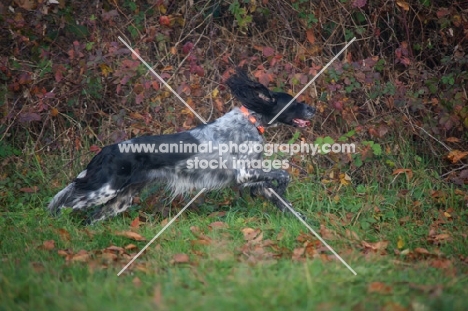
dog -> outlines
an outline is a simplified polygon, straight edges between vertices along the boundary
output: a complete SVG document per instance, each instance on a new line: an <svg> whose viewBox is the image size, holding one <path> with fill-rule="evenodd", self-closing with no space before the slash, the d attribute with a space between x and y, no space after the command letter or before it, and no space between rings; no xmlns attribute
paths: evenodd
<svg viewBox="0 0 468 311"><path fill-rule="evenodd" d="M267 170L246 165L236 165L236 161L251 161L263 159L263 153L252 148L233 148L247 143L263 144L262 133L269 122L294 98L287 93L270 91L267 87L250 79L245 72L237 68L235 73L226 80L226 84L235 98L241 102L242 106L234 109L211 123L200 125L186 132L164 135L137 137L121 143L105 146L90 162L85 169L66 187L55 195L48 207L51 213L56 214L63 208L72 208L76 210L86 210L93 207L91 216L86 220L87 224L92 224L123 212L132 205L133 197L146 186L152 183L164 183L166 188L170 190L173 198L178 195L205 188L209 190L221 189L230 186L248 187L252 196L263 196L282 211L288 211L287 207L268 189L271 188L286 202L283 196L290 179L288 173L281 169ZM308 126L317 109L294 100L273 122L301 128ZM174 148L166 152L157 152L159 147L172 145ZM130 149L133 146L155 147L155 150ZM230 150L222 153L218 150L227 145L231 146ZM211 146L211 151L200 151L202 146ZM182 150L182 146L190 146L189 150ZM216 166L210 165L217 162L223 165ZM176 150L175 145L180 146L180 150ZM200 164L210 163L209 167Z"/></svg>

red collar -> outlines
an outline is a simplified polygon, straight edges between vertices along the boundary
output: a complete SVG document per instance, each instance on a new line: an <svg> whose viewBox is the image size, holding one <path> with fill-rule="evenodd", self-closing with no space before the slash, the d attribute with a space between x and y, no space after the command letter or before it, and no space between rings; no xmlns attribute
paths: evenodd
<svg viewBox="0 0 468 311"><path fill-rule="evenodd" d="M263 126L262 125L258 125L258 123L255 117L249 113L248 109L246 107L242 106L241 106L240 110L248 119L251 123L255 125L257 129L260 134L263 134L265 130Z"/></svg>

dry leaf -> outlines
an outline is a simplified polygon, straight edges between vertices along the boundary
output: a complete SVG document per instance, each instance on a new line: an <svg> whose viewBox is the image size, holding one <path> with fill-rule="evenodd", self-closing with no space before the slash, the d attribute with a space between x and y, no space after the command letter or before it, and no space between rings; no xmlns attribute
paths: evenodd
<svg viewBox="0 0 468 311"><path fill-rule="evenodd" d="M142 282L141 281L138 277L135 277L132 281L133 284L137 287L141 286Z"/></svg>
<svg viewBox="0 0 468 311"><path fill-rule="evenodd" d="M392 293L392 287L389 286L381 282L373 282L368 285L368 293L375 293L384 294L388 294Z"/></svg>
<svg viewBox="0 0 468 311"><path fill-rule="evenodd" d="M388 241L380 241L375 243L365 242L367 241L363 241L361 242L364 247L375 251L384 250L386 249L388 245Z"/></svg>
<svg viewBox="0 0 468 311"><path fill-rule="evenodd" d="M26 187L18 189L22 192L27 193L35 193L39 191L37 190L39 190L37 186L32 186L34 187Z"/></svg>
<svg viewBox="0 0 468 311"><path fill-rule="evenodd" d="M68 242L69 241L71 240L70 233L66 230L62 228L58 229L58 231L59 234L61 239Z"/></svg>
<svg viewBox="0 0 468 311"><path fill-rule="evenodd" d="M396 1L397 5L404 9L405 11L409 11L410 7L408 3L405 1L403 1L399 0L401 1Z"/></svg>
<svg viewBox="0 0 468 311"><path fill-rule="evenodd" d="M463 152L459 150L451 150L447 156L447 158L453 163L454 163L458 162L465 157L468 156L468 151Z"/></svg>
<svg viewBox="0 0 468 311"><path fill-rule="evenodd" d="M83 250L80 250L78 253L72 256L71 260L75 262L85 262L89 260L90 259L90 255L87 251Z"/></svg>
<svg viewBox="0 0 468 311"><path fill-rule="evenodd" d="M460 139L459 139L455 137L450 137L445 140L448 142L456 143L460 142Z"/></svg>
<svg viewBox="0 0 468 311"><path fill-rule="evenodd" d="M140 224L139 216L138 216L131 222L130 227L135 228L139 228Z"/></svg>
<svg viewBox="0 0 468 311"><path fill-rule="evenodd" d="M145 241L146 239L142 236L140 234L130 231L123 231L121 232L117 232L114 234L118 236L122 236L138 241Z"/></svg>
<svg viewBox="0 0 468 311"><path fill-rule="evenodd" d="M207 226L211 229L217 229L226 228L229 226L225 223L220 221L217 221L212 223Z"/></svg>
<svg viewBox="0 0 468 311"><path fill-rule="evenodd" d="M51 250L55 248L55 241L53 240L46 240L48 241L44 241L42 245L42 248L46 250Z"/></svg>
<svg viewBox="0 0 468 311"><path fill-rule="evenodd" d="M137 246L134 244L129 244L125 246L124 249L126 250L130 250L137 249Z"/></svg>
<svg viewBox="0 0 468 311"><path fill-rule="evenodd" d="M175 263L188 263L189 261L189 257L188 255L183 253L179 253L174 255L173 258L172 262Z"/></svg>
<svg viewBox="0 0 468 311"><path fill-rule="evenodd" d="M450 238L450 235L446 233L441 233L443 234L439 234L434 236L435 240L439 241L444 240L446 240Z"/></svg>
<svg viewBox="0 0 468 311"><path fill-rule="evenodd" d="M407 178L410 179L413 177L413 173L411 169L405 169L401 168L403 169L395 169L392 174L393 175L399 175L403 173L406 174Z"/></svg>
<svg viewBox="0 0 468 311"><path fill-rule="evenodd" d="M312 28L309 28L306 32L307 39L309 42L313 44L315 41L315 35Z"/></svg>
<svg viewBox="0 0 468 311"><path fill-rule="evenodd" d="M244 240L249 241L254 239L261 231L260 229L245 228L241 230L244 236Z"/></svg>

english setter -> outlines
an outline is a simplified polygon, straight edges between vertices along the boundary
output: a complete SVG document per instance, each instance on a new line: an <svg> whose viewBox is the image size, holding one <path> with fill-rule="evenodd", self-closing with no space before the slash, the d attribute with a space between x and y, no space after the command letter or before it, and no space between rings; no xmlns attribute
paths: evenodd
<svg viewBox="0 0 468 311"><path fill-rule="evenodd" d="M282 211L288 210L284 205L268 188L271 188L282 197L289 182L289 175L285 170L279 169L272 170L245 164L245 160L263 160L263 152L252 150L254 148L235 148L244 144L263 143L262 133L269 122L294 98L287 93L271 91L263 85L250 79L245 72L238 69L226 82L234 97L242 103L243 107L234 109L211 123L198 126L188 131L166 135L137 137L121 143L106 146L96 155L82 172L66 187L55 195L47 208L53 213L58 213L62 208L85 209L95 207L87 221L93 223L121 213L131 206L133 198L142 188L153 182L164 183L174 196L205 188L209 190L219 189L234 185L250 188L252 196L259 195L265 197ZM315 108L294 100L275 120L277 122L296 127L306 127L315 113ZM172 149L162 153L160 147L173 145L193 147L189 151ZM136 150L127 149L130 145L154 147L154 150ZM202 167L201 163L217 163L223 165ZM229 146L229 150L221 153L222 145ZM200 150L202 146L212 146L209 150ZM244 165L236 165L239 160L244 161Z"/></svg>

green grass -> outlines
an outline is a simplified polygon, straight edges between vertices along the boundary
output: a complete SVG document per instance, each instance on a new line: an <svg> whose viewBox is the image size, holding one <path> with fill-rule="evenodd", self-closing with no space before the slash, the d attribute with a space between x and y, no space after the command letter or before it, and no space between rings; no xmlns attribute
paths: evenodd
<svg viewBox="0 0 468 311"><path fill-rule="evenodd" d="M308 230L294 217L280 214L270 205L259 199L235 199L232 191L209 194L205 204L197 211L188 211L170 227L118 278L117 273L164 225L160 217L147 216L147 211L133 210L123 215L91 227L81 227L69 212L53 219L44 209L54 192L40 165L35 160L1 179L0 258L0 310L281 310L463 310L468 286L467 267L468 248L466 238L468 217L463 196L452 187L437 181L430 170L423 167L413 170L414 176L409 181L403 176L384 176L376 174L374 182L351 186L340 186L335 180L325 184L313 176L296 178L289 188L287 196L297 209L307 216L309 224L358 272L356 277L310 235L299 241ZM117 233L131 230L130 223L139 215L148 219L135 231L147 241L134 241ZM247 228L259 230L263 235L256 243L245 241L243 231ZM311 252L292 260L294 251L303 247L305 242ZM105 250L111 246L124 247L134 243L136 248L120 252ZM36 186L40 189L38 193L25 193L17 189ZM177 254L188 254L189 261L176 263ZM80 250L87 254L82 261L73 259ZM44 247L44 241L54 240L54 247ZM224 227L209 226L215 222L224 222ZM378 242L387 243L385 247L378 247ZM204 235L209 243L200 243ZM421 253L417 248L427 250L428 254ZM212 215L213 211L226 213ZM449 234L438 240L441 234Z"/></svg>

